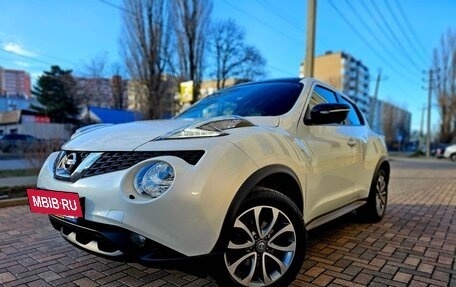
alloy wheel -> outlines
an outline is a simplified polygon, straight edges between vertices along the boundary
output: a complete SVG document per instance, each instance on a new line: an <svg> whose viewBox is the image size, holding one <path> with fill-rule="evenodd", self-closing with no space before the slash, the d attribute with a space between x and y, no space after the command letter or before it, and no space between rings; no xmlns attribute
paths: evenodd
<svg viewBox="0 0 456 287"><path fill-rule="evenodd" d="M292 262L296 252L296 233L295 228L287 215L277 208L269 206L256 206L247 210L237 217L234 224L234 229L224 256L226 267L232 278L244 286L267 286L275 282L282 277L289 268Z"/></svg>
<svg viewBox="0 0 456 287"><path fill-rule="evenodd" d="M375 196L376 200L375 201L377 214L381 216L384 212L386 207L387 199L387 185L385 176L383 172L380 172L380 173L377 180L376 187L376 192Z"/></svg>

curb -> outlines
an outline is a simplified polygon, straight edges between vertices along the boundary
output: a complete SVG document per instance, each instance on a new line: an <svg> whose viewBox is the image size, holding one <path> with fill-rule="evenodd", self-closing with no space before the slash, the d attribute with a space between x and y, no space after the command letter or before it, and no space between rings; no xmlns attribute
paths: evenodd
<svg viewBox="0 0 456 287"><path fill-rule="evenodd" d="M0 208L6 207L10 207L22 205L28 205L28 198L24 197L22 198L10 199L0 200Z"/></svg>

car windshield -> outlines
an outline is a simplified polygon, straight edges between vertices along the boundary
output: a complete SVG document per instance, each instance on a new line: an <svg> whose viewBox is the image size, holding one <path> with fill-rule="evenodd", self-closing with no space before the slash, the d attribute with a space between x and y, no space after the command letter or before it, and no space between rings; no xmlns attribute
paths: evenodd
<svg viewBox="0 0 456 287"><path fill-rule="evenodd" d="M278 116L286 113L292 108L300 94L304 84L297 82L287 82L270 82L256 83L236 86L222 90L206 97L176 117L180 119L203 119L221 116L235 115L244 117L253 116Z"/></svg>

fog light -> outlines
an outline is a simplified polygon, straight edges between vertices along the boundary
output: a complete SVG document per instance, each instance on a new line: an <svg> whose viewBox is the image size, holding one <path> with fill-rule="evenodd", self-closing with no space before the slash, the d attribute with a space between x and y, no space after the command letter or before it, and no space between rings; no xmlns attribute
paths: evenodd
<svg viewBox="0 0 456 287"><path fill-rule="evenodd" d="M145 245L146 239L145 237L136 233L132 233L130 236L132 242L136 245L140 247L143 247Z"/></svg>

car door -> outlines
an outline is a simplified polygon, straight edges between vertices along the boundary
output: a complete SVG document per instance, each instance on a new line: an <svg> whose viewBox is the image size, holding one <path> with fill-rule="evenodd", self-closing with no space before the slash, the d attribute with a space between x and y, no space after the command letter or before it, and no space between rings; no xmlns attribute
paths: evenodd
<svg viewBox="0 0 456 287"><path fill-rule="evenodd" d="M347 117L344 123L344 133L350 137L355 163L352 170L354 171L355 187L358 198L366 198L370 185L372 177L372 170L364 168L366 159L365 157L368 144L370 130L366 124L365 119L357 106L351 101L344 96L338 94L338 101L341 103L346 104L351 108Z"/></svg>
<svg viewBox="0 0 456 287"><path fill-rule="evenodd" d="M322 103L338 103L337 94L332 90L326 87L319 85L315 85L312 90L310 96L303 118L298 127L298 136L304 143L308 149L309 157L309 162L307 180L307 190L305 204L305 218L311 221L347 205L356 199L354 180L356 173L354 169L356 162L354 150L357 144L352 135L349 128L343 123L337 124L329 124L319 125L311 123L310 110L316 105Z"/></svg>

